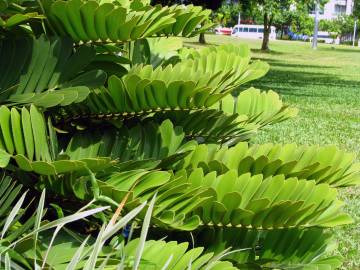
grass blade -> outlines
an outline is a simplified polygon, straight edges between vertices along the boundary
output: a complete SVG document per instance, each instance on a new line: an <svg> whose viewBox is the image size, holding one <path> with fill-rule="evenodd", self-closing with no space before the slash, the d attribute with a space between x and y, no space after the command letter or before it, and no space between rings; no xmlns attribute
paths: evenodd
<svg viewBox="0 0 360 270"><path fill-rule="evenodd" d="M110 222L107 226L105 230L104 239L107 240L113 235L117 232L127 224L138 215L141 211L146 205L146 201L142 204L134 209L122 218L114 225Z"/></svg>
<svg viewBox="0 0 360 270"><path fill-rule="evenodd" d="M14 242L5 249L8 249L13 248L16 244L39 232L40 232L57 227L61 225L65 225L74 221L80 220L84 218L104 211L110 208L108 207L100 207L98 208L89 210L82 212L76 213L60 219L50 222L49 223L42 226L37 230L35 230L21 238Z"/></svg>
<svg viewBox="0 0 360 270"><path fill-rule="evenodd" d="M148 209L145 216L141 232L139 243L136 251L135 260L133 268L134 270L138 270L140 264L141 258L144 248L148 231L149 229L151 219L154 206L156 199L157 193L155 193L155 194L151 201Z"/></svg>
<svg viewBox="0 0 360 270"><path fill-rule="evenodd" d="M89 235L82 243L80 247L79 247L74 255L71 260L66 269L67 270L75 270L76 268L76 266L79 262L85 246L90 237Z"/></svg>
<svg viewBox="0 0 360 270"><path fill-rule="evenodd" d="M90 255L88 260L85 265L83 270L91 270L95 269L96 264L98 256L105 242L104 239L105 225L103 225L99 233L95 243L93 247L92 253Z"/></svg>
<svg viewBox="0 0 360 270"><path fill-rule="evenodd" d="M42 216L43 216L45 199L46 190L44 189L42 192L37 209L36 214L35 222L34 226L34 230L37 231L40 227ZM38 233L35 233L34 240L34 250L36 251ZM37 252L35 252L34 253L34 266L35 268L37 258L36 256Z"/></svg>
<svg viewBox="0 0 360 270"><path fill-rule="evenodd" d="M1 235L1 239L3 239L4 236L7 231L12 223L14 219L18 213L24 201L25 197L27 193L26 191L21 197L14 207L11 211L8 217L7 218L2 231Z"/></svg>
<svg viewBox="0 0 360 270"><path fill-rule="evenodd" d="M40 268L44 269L47 259L47 258L52 247L54 241L56 237L59 232L63 227L66 224L59 224L61 225L57 226L53 234L50 242L48 247L47 248L46 253L43 259L42 267Z"/></svg>
<svg viewBox="0 0 360 270"><path fill-rule="evenodd" d="M74 221L80 220L86 217L91 216L97 213L102 212L110 208L108 207L101 207L97 208L78 213L73 214L57 220L50 222L47 224L41 227L36 231L39 232L50 229L56 227L60 225L64 225L70 223Z"/></svg>

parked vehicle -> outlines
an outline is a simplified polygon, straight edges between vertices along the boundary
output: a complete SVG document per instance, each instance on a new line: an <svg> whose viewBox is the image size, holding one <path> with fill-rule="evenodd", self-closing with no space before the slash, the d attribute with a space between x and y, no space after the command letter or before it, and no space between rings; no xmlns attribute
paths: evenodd
<svg viewBox="0 0 360 270"><path fill-rule="evenodd" d="M231 35L232 31L232 28L222 27L217 27L215 30L215 34L222 35Z"/></svg>
<svg viewBox="0 0 360 270"><path fill-rule="evenodd" d="M264 27L263 25L253 25L245 24L241 24L239 25L235 25L232 31L231 35L235 37L254 38L256 38L263 39ZM276 28L272 25L269 38L272 40L276 40Z"/></svg>
<svg viewBox="0 0 360 270"><path fill-rule="evenodd" d="M307 35L303 34L299 34L292 32L289 28L285 33L289 38L291 40L298 40L307 41L311 38Z"/></svg>
<svg viewBox="0 0 360 270"><path fill-rule="evenodd" d="M319 31L318 34L318 41L324 41L324 43L329 44L340 44L340 40L338 38L334 39L331 35L331 33L324 31ZM310 37L310 42L312 42L313 38L313 37L314 36Z"/></svg>

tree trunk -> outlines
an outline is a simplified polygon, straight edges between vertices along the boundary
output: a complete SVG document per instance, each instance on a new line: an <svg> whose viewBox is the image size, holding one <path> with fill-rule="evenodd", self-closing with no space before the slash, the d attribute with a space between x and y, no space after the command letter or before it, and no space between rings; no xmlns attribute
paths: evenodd
<svg viewBox="0 0 360 270"><path fill-rule="evenodd" d="M271 29L270 25L269 24L269 18L267 12L265 12L264 15L264 30L262 44L261 50L265 51L269 50L269 37Z"/></svg>
<svg viewBox="0 0 360 270"><path fill-rule="evenodd" d="M199 38L199 43L202 44L206 44L205 35L204 33L200 33Z"/></svg>
<svg viewBox="0 0 360 270"><path fill-rule="evenodd" d="M317 49L318 34L319 22L319 18L320 2L321 1L317 0L315 6L315 14L314 21L315 19L314 26L314 32L313 36L312 47L313 49Z"/></svg>

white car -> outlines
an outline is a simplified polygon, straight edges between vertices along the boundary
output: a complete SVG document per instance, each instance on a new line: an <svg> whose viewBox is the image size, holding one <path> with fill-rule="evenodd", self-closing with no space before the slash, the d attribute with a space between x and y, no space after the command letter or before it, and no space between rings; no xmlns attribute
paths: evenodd
<svg viewBox="0 0 360 270"><path fill-rule="evenodd" d="M254 25L243 24L239 25L235 25L231 34L231 36L238 37L248 38L263 39L264 27L263 25ZM270 34L269 39L274 40L276 39L276 28L273 26L271 26L271 30Z"/></svg>
<svg viewBox="0 0 360 270"><path fill-rule="evenodd" d="M339 44L340 42L338 38L336 39L333 38L329 32L323 31L319 31L318 34L318 41L323 41L327 44ZM310 37L310 42L314 41L313 40L313 37Z"/></svg>

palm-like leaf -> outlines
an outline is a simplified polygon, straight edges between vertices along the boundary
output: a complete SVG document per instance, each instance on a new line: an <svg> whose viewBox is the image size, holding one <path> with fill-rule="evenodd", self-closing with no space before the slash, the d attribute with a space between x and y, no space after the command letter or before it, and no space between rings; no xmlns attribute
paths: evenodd
<svg viewBox="0 0 360 270"><path fill-rule="evenodd" d="M215 45L198 50L192 49L186 49L180 52L180 56L182 59L181 63L192 65L193 63L195 65L194 70L200 70L214 74L219 73L223 75L222 82L218 87L220 90L227 89L234 89L241 85L261 77L268 73L269 67L266 63L259 61L254 61L250 64L250 50L247 44L227 44L215 47ZM193 75L197 78L197 73ZM217 84L216 80L212 83ZM228 76L224 75L229 72Z"/></svg>
<svg viewBox="0 0 360 270"><path fill-rule="evenodd" d="M47 127L45 119L42 113L35 106L31 106L29 111L25 106L19 111L15 108L9 109L5 106L0 106L0 152L1 168L7 167L12 157L20 169L29 172L35 172L42 175L53 175L76 171L83 171L88 168L96 171L111 166L111 158L106 157L102 158L94 158L88 157L81 160L58 159L57 144L57 138L51 125Z"/></svg>
<svg viewBox="0 0 360 270"><path fill-rule="evenodd" d="M1 125L0 148L7 151L11 155L17 155L26 156L28 160L49 161L52 159L49 145L47 137L47 129L45 120L43 115L35 106L31 106L29 110L23 106L21 112L15 108L10 109L5 106L0 106L1 116Z"/></svg>
<svg viewBox="0 0 360 270"><path fill-rule="evenodd" d="M285 174L285 177L296 177L300 179L306 179L313 180L317 183L327 183L334 187L354 185L358 184L360 180L359 168L360 164L355 162L355 155L338 150L335 146L327 146L323 147L313 146L308 147L304 146L298 146L294 144L282 145L278 145L268 144L251 146L247 143L239 143L235 147L229 148L224 146L220 147L216 145L200 145L191 153L175 166L176 169L186 168L191 169L201 167L207 172L214 171L222 173L232 169L237 171L238 175L249 172L253 175L261 174L266 177Z"/></svg>
<svg viewBox="0 0 360 270"><path fill-rule="evenodd" d="M220 270L225 269L234 270L239 269L228 262L217 259L216 254L212 252L205 252L203 247L193 248L189 248L189 243L179 243L175 241L168 241L170 242L150 240L145 242L143 253L140 259L140 264L138 269L149 269L160 270L167 266L165 269L173 269L186 270L190 267L205 270L210 264L214 266L209 269L216 269ZM93 244L81 250L79 243L71 242L75 240L68 237L64 237L66 241L55 244L52 249L49 260L49 265L56 269L84 269L85 264L89 258L87 254L88 250L94 248ZM105 246L105 251L100 252L96 258L97 264L103 264L108 268L115 268L121 266L130 270L136 257L136 250L140 245L139 238L131 241L123 247L116 248L109 246ZM69 268L70 264L69 262L71 258L78 250L82 251L83 258L79 258L75 261L76 265ZM60 252L63 256L58 256ZM123 256L122 260L120 256Z"/></svg>
<svg viewBox="0 0 360 270"><path fill-rule="evenodd" d="M24 216L23 206L26 193L15 203L23 186L15 184L10 177L1 178L0 185L1 189L0 196L0 215L6 220L1 224L2 232L0 247L0 254L7 257L12 266L16 265L16 269L31 269L36 250L36 261L46 267L51 267L55 269L95 269L95 265L101 262L108 267L116 267L120 265L129 266L136 260L140 263L141 268L161 269L166 263L170 269L188 269L189 265L193 265L205 270L211 264L218 270L225 266L229 269L237 269L228 262L222 262L212 253L205 253L203 248L188 249L188 243L179 244L174 241L170 242L158 241L145 241L146 234L140 239L136 239L126 244L123 239L121 245L106 244L107 241L117 236L118 232L144 209L146 201L117 221L106 224L95 240L81 235L75 235L68 229L69 235L63 231L58 234L56 230L50 234L45 232L55 228L60 231L63 226L71 222L75 222L108 209L104 207L88 210L83 209L74 214L49 222L40 223L44 213L43 204L38 206L39 216L32 215L23 225L19 223L20 218ZM34 235L39 233L43 234L36 241L36 246L29 245ZM147 212L148 217L151 217L151 213L155 200L153 199ZM79 239L84 240L88 245L80 245ZM124 256L123 260L119 260L119 253ZM143 252L137 253L139 247L143 248ZM34 230L31 229L38 223ZM154 252L156 250L156 257L154 257ZM59 239L55 239L57 235Z"/></svg>
<svg viewBox="0 0 360 270"><path fill-rule="evenodd" d="M298 110L287 106L283 104L278 94L272 91L262 92L258 89L250 88L250 89L243 91L236 98L229 95L222 99L220 103L213 106L214 108L218 108L228 114L232 114L236 113L247 118L245 122L259 125L260 127L267 125L281 122L294 117L297 115Z"/></svg>
<svg viewBox="0 0 360 270"><path fill-rule="evenodd" d="M71 140L67 146L65 153L73 160L77 160L85 158L108 157L121 162L148 160L162 161L170 157L176 158L172 162L183 157L188 151L192 150L196 146L195 142L188 142L184 141L185 135L181 127L174 127L170 121L166 120L160 125L150 122L128 128L124 126L118 129L114 128L109 128L104 132L95 131L90 129L84 132L78 132ZM179 154L179 158L175 157Z"/></svg>
<svg viewBox="0 0 360 270"><path fill-rule="evenodd" d="M28 259L28 255L32 256L34 251L34 253L39 251L36 247L29 245L29 240L33 240L32 238L37 233L52 229L60 225L64 225L71 222L76 221L89 216L103 211L107 209L107 207L98 208L85 211L74 214L55 221L49 222L40 226L40 222L43 217L44 210L43 205L39 205L38 211L41 210L39 216L27 212L27 207L23 208L25 203L26 192L19 198L20 191L22 190L22 185L18 185L9 177L7 176L0 179L0 186L1 190L0 195L0 216L2 217L2 221L0 224L1 230L0 253L2 256L6 255L14 261L18 267L15 269L31 269L31 263ZM21 218L26 221L20 222ZM34 227L36 223L38 227ZM25 268L20 267L21 264Z"/></svg>
<svg viewBox="0 0 360 270"><path fill-rule="evenodd" d="M189 6L185 7L181 6L163 7L159 6L151 7L149 6L135 10L130 7L121 6L114 2L100 4L95 1L72 0L70 1L57 1L52 4L49 10L46 14L60 34L69 36L76 42L124 42L163 34L189 36L193 35L208 28L208 25L202 29L193 32L198 25L206 19L210 12L199 7Z"/></svg>
<svg viewBox="0 0 360 270"><path fill-rule="evenodd" d="M210 268L209 267L212 259L215 258L214 253L204 253L204 248L200 248L188 249L189 243L178 243L174 241L170 242L160 241L147 241L142 259L141 269L164 269L163 267L167 265L166 269L170 269L174 270L177 269L182 270L191 269L223 269L234 270L238 269L228 262L215 261ZM133 240L126 246L124 251L130 257L135 253L135 249L138 243L138 240Z"/></svg>
<svg viewBox="0 0 360 270"><path fill-rule="evenodd" d="M83 69L95 58L95 52L94 48L87 46L82 46L73 53L73 45L71 40L54 38L51 40L42 35L39 39L33 39L27 38L18 40L16 39L6 39L0 41L0 69L1 73L0 84L0 102L5 102L13 104L28 104L32 103L41 107L50 107L58 105L64 106L74 103L78 103L84 100L89 93L89 88L97 87L105 83L106 75L103 71L97 70L83 72Z"/></svg>
<svg viewBox="0 0 360 270"><path fill-rule="evenodd" d="M215 172L204 175L202 169L197 169L187 177L193 188L206 187L210 188L214 195L213 200L201 206L199 211L195 211L201 218L203 223L218 226L224 225L241 226L267 229L288 227L317 226L334 226L351 222L350 218L339 210L342 204L336 199L337 191L326 184L316 185L315 181L300 180L293 178L285 179L283 175L263 179L262 175L251 176L250 174L244 174L238 177L236 171L232 170L218 177Z"/></svg>
<svg viewBox="0 0 360 270"><path fill-rule="evenodd" d="M261 249L259 261L264 264L264 268L268 267L272 268L293 269L329 269L334 270L339 268L342 263L342 258L339 256L330 255L336 248L336 244L332 236L320 229L312 229L304 231L296 230L282 230L266 233L261 241L262 251Z"/></svg>
<svg viewBox="0 0 360 270"><path fill-rule="evenodd" d="M161 122L168 119L176 125L182 127L187 138L193 138L203 143L226 143L231 145L241 141L248 141L261 127L271 124L277 123L295 117L297 113L297 109L286 107L281 101L275 92L261 93L255 89L248 89L240 94L240 96L236 99L229 94L218 103L211 107L215 109L203 110L173 110L158 112L153 114L148 111L144 111L137 115L129 115L126 113L120 113L92 114L81 109L72 111L70 115L58 115L58 121L63 122L71 122L78 124L85 120L125 120L132 117L143 118L143 120ZM104 111L109 111L109 107L106 108L107 104L111 104L111 100L106 98L99 92L96 98L89 98L94 109L101 112L100 105ZM99 96L104 97L104 102L100 103ZM236 105L236 111L232 110Z"/></svg>
<svg viewBox="0 0 360 270"><path fill-rule="evenodd" d="M35 216L21 206L27 202L26 192L18 197L21 190L8 176L0 181L0 213L1 221L0 263L5 262L5 269L36 268L73 269L205 269L334 269L340 265L339 257L328 257L332 240L317 227L330 227L351 223L351 218L343 212L335 187L349 186L360 183L360 164L355 163L355 157L334 147L299 147L295 145L250 145L245 142L260 128L294 117L298 110L285 106L275 92L261 92L255 89L242 90L241 86L266 74L270 66L262 62L250 60L250 51L247 45L226 45L196 49L181 49L181 43L156 39L171 36L189 37L203 32L212 25L206 22L210 11L194 6L177 5L169 7L151 6L149 0L96 1L92 0L47 1L0 0L0 27L3 34L0 38L0 109L0 166L5 173L21 178L23 184L38 190L46 187L50 192L46 197L43 189ZM96 222L97 238L63 228L67 223L80 220L82 224ZM54 206L62 218L43 223L44 207L49 196L59 204ZM178 230L195 232L194 245L209 247L189 249ZM172 230L170 242L151 240L146 242L147 235L157 240L164 230ZM113 217L108 207L96 208L95 204L110 204L117 209ZM90 202L76 213L68 201L81 204ZM133 235L139 236L135 224L143 222L139 240L131 241ZM135 219L128 236L127 227ZM54 129L50 116L57 121ZM83 220L93 214L97 216L88 220ZM230 95L239 92L236 100ZM58 200L60 195L69 199ZM96 218L104 222L102 227Z"/></svg>
<svg viewBox="0 0 360 270"><path fill-rule="evenodd" d="M183 111L167 111L150 114L138 115L106 114L98 115L100 114L82 114L82 110L72 110L71 115L56 115L57 126L66 129L69 123L81 129L91 129L92 123L106 120L110 123L118 125L126 124L132 126L128 123L133 121L141 125L158 125L169 119L173 125L183 129L184 135L187 140L195 139L200 143L221 143L231 145L241 141L247 141L254 135L259 128L259 125L248 123L248 118L245 116L238 116L237 114L227 115L217 110L211 109L209 110Z"/></svg>
<svg viewBox="0 0 360 270"><path fill-rule="evenodd" d="M143 202L152 197L155 192L158 194L153 214L154 218L153 223L165 228L172 228L184 230L193 230L200 225L200 218L192 212L211 198L207 188L199 187L192 188L186 177L174 177L170 173L165 172L138 170L124 172L114 173L108 177L104 177L99 183L100 191L106 196L112 198L116 201L121 201L126 196L128 196L128 202L126 208L131 209ZM79 188L75 191L79 193ZM80 191L80 193L84 194L84 191Z"/></svg>
<svg viewBox="0 0 360 270"><path fill-rule="evenodd" d="M249 51L245 46L238 49L234 47L233 52L229 53L223 48L216 50L205 57L190 58L174 65L169 65L164 68L161 66L155 69L149 65L137 65L130 69L128 73L121 78L114 76L110 77L108 83L108 88L102 88L94 90L89 97L86 106L85 114L119 114L124 116L130 114L141 114L169 110L190 110L201 109L209 107L218 101L235 88L244 83L255 79L264 75L268 70L268 65L262 62L256 62L249 65Z"/></svg>
<svg viewBox="0 0 360 270"><path fill-rule="evenodd" d="M248 141L255 134L259 127L258 125L248 122L248 117L244 115L240 116L236 114L227 115L220 111L211 109L210 110L184 111L179 111L159 112L148 118L154 121L160 122L168 119L177 126L181 126L183 129L187 139L195 139L200 143L215 143L231 145L235 144L241 141Z"/></svg>
<svg viewBox="0 0 360 270"><path fill-rule="evenodd" d="M225 248L232 247L232 249L249 249L228 256L227 259L240 265L240 270L243 267L247 269L329 269L337 269L341 265L342 257L330 255L337 246L332 236L321 229L314 228L304 230L292 229L265 231L254 230L243 228L244 229L224 228L219 229L214 228L201 231L197 237L202 245L209 247L208 250L216 253Z"/></svg>
<svg viewBox="0 0 360 270"><path fill-rule="evenodd" d="M237 176L236 171L230 171L220 176L214 172L204 175L202 169L198 169L190 174L183 171L178 173L174 176L167 172L140 170L135 170L123 172L114 172L110 174L98 174L98 184L102 194L119 202L128 197L127 208L131 209L148 199L156 192L158 196L154 210L154 223L160 226L170 227L185 230L193 230L201 224L208 226L219 226L248 227L267 229L285 228L289 227L334 226L351 223L351 219L341 210L342 202L336 199L337 191L326 184L317 185L314 181L302 180L295 178L286 178L281 175L264 179L261 175L252 176L248 174ZM72 192L81 199L92 198L86 187L89 179L84 177L73 183ZM57 186L60 191L65 188Z"/></svg>

